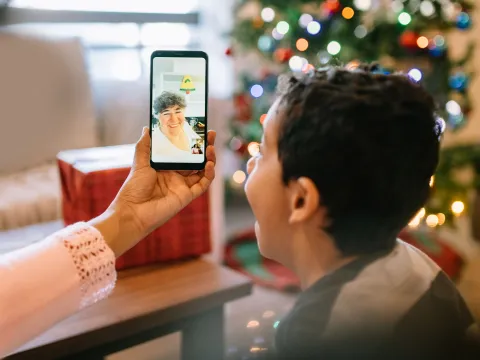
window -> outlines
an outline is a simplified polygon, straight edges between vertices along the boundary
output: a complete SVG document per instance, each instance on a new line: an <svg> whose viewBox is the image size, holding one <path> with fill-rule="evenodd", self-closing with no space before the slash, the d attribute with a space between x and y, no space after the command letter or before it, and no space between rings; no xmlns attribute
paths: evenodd
<svg viewBox="0 0 480 360"><path fill-rule="evenodd" d="M12 0L6 16L6 27L16 32L54 37L79 37L85 46L87 64L93 80L111 79L129 81L136 80L147 73L150 53L154 49L194 49L198 47L200 39L198 23L199 0L151 1L147 0Z"/></svg>
<svg viewBox="0 0 480 360"><path fill-rule="evenodd" d="M72 11L109 12L146 13L159 13L180 14L198 11L199 0L184 0L168 1L162 0L158 1L146 0L13 0L10 5L11 7L22 8L27 8L45 10L68 10Z"/></svg>

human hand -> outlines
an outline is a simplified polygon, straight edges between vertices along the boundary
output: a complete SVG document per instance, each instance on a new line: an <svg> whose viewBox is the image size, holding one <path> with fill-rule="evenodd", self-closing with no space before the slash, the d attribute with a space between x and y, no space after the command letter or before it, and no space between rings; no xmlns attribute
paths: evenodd
<svg viewBox="0 0 480 360"><path fill-rule="evenodd" d="M136 144L134 162L129 175L116 197L101 220L93 223L100 231L114 252L118 256L132 247L141 239L166 222L196 198L205 192L215 177L215 167L216 159L214 145L216 134L213 130L208 132L208 146L206 150L207 163L203 171L156 171L150 165L150 152L151 140L148 128L144 128L141 138ZM115 220L104 220L107 218L115 218Z"/></svg>

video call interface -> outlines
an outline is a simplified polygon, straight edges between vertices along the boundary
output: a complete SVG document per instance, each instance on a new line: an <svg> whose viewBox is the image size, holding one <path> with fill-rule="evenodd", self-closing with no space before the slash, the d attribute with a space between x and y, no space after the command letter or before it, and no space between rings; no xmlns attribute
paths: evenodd
<svg viewBox="0 0 480 360"><path fill-rule="evenodd" d="M204 161L206 126L205 118L206 80L206 60L202 58L156 57L152 63L152 112L151 116L152 126L152 161L159 163L200 163Z"/></svg>

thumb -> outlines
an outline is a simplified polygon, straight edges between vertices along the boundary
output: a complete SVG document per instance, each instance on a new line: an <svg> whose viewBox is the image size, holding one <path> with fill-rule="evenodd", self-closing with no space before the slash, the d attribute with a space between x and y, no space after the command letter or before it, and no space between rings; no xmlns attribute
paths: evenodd
<svg viewBox="0 0 480 360"><path fill-rule="evenodd" d="M150 165L150 148L151 140L148 127L143 127L142 134L135 147L135 152L133 166L134 169L142 168Z"/></svg>

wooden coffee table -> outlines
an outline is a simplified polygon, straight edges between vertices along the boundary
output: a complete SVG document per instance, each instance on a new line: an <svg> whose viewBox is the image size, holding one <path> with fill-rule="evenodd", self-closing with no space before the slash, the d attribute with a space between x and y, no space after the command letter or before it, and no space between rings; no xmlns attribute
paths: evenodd
<svg viewBox="0 0 480 360"><path fill-rule="evenodd" d="M223 267L204 260L191 260L166 266L158 265L121 271L114 293L109 298L82 311L54 327L7 358L11 360L30 359L101 359L108 355L177 331L182 331L182 359L187 360L199 359L222 360L224 355L224 305L228 302L251 294L252 286L251 282L241 275Z"/></svg>

